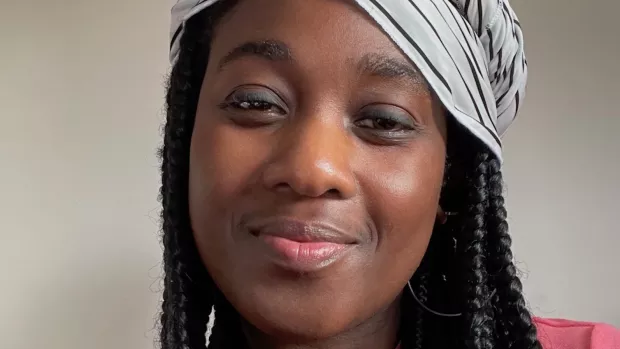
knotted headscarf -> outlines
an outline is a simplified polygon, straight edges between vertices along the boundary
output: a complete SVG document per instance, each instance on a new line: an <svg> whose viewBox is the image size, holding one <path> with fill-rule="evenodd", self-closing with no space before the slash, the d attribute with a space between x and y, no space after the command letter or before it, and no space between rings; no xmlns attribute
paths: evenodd
<svg viewBox="0 0 620 349"><path fill-rule="evenodd" d="M418 68L449 113L461 124L485 144L501 159L501 144L500 137L515 118L524 97L527 77L527 65L523 48L523 37L520 23L507 0L354 0L358 5L367 12ZM170 61L174 65L178 57L184 25L188 19L217 2L227 0L179 0L172 10Z"/></svg>

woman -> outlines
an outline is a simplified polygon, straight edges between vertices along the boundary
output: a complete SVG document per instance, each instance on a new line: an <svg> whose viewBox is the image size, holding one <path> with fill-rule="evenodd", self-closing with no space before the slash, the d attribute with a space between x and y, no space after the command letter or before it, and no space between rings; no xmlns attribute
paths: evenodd
<svg viewBox="0 0 620 349"><path fill-rule="evenodd" d="M208 348L341 348L374 349L445 348L498 349L561 348L556 324L533 320L527 309L512 259L502 189L500 136L514 117L522 100L527 72L520 26L509 4L501 1L395 0L268 0L216 1L180 0L173 9L172 62L164 146L162 152L165 283L161 338L163 349L205 349L207 323L214 307L215 319ZM612 340L596 344L598 333L612 330L598 326L586 334L561 335L571 346L591 335L595 349L612 348Z"/></svg>

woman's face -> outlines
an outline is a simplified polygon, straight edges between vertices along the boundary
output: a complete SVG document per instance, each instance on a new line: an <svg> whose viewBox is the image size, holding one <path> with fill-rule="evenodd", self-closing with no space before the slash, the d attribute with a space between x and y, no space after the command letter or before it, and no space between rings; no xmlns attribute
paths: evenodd
<svg viewBox="0 0 620 349"><path fill-rule="evenodd" d="M444 114L437 99L432 95L418 71L374 22L351 2L327 0L243 0L218 23L201 92L191 146L189 202L192 226L200 254L211 276L228 300L249 323L265 333L285 333L321 338L332 336L363 323L382 311L391 308L423 257L435 222L445 162L446 134Z"/></svg>

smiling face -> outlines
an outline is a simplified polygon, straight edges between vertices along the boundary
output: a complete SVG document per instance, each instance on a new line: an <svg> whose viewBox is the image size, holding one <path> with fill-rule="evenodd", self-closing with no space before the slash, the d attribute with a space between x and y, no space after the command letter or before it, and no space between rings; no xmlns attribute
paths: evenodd
<svg viewBox="0 0 620 349"><path fill-rule="evenodd" d="M321 338L331 337L369 320L383 312L396 309L398 296L424 256L436 218L446 155L446 130L443 110L417 71L393 43L359 8L349 2L328 0L244 0L222 18L214 34L209 61L201 92L191 144L189 201L191 221L199 252L214 281L243 318L262 332Z"/></svg>

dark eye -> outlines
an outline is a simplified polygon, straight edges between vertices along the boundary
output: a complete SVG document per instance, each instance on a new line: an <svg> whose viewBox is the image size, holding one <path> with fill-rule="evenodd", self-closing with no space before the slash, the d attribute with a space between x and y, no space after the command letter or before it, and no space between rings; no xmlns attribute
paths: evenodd
<svg viewBox="0 0 620 349"><path fill-rule="evenodd" d="M284 104L280 98L274 93L263 88L249 88L247 89L239 89L233 92L222 106L225 108L232 108L242 112L256 112L283 115L281 114L286 114Z"/></svg>
<svg viewBox="0 0 620 349"><path fill-rule="evenodd" d="M401 131L407 128L399 120L395 120L389 117L382 116L380 117L375 117L363 119L358 121L357 124L358 126L370 129L374 129L382 131L390 131L392 132L397 131Z"/></svg>
<svg viewBox="0 0 620 349"><path fill-rule="evenodd" d="M360 111L360 115L355 123L358 127L383 134L384 135L391 135L407 133L415 130L417 125L413 117L404 110L394 106L384 106L374 105L365 108Z"/></svg>

